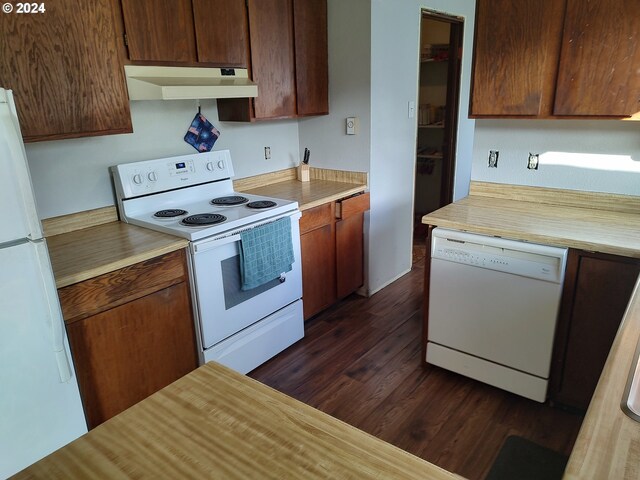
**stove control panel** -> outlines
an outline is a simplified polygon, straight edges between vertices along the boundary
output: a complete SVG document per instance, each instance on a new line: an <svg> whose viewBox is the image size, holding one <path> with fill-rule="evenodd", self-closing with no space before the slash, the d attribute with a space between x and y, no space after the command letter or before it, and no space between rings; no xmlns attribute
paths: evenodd
<svg viewBox="0 0 640 480"><path fill-rule="evenodd" d="M137 162L117 165L111 168L117 195L120 199L132 198L153 193L158 193L183 187L232 178L234 173L229 150L217 151Z"/></svg>

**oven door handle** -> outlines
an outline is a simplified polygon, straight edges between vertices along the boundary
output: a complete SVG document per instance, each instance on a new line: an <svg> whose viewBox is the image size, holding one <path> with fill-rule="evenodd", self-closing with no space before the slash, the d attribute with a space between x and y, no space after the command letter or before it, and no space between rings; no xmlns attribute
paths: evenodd
<svg viewBox="0 0 640 480"><path fill-rule="evenodd" d="M216 239L209 241L202 242L195 244L191 244L192 249L193 253L199 253L203 252L231 243L238 242L241 238L239 234L236 234Z"/></svg>

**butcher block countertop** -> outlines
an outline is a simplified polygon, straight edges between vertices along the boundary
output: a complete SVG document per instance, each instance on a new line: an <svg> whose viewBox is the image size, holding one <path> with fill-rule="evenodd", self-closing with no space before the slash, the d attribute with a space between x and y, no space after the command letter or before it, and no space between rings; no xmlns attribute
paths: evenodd
<svg viewBox="0 0 640 480"><path fill-rule="evenodd" d="M315 168L311 166L310 173L310 180L306 182L296 180L296 169L289 169L269 174L234 181L234 188L238 191L256 195L261 195L289 200L298 202L301 211L366 191L368 181L367 174L363 172L350 172Z"/></svg>
<svg viewBox="0 0 640 480"><path fill-rule="evenodd" d="M117 221L112 221L104 224L47 237L47 243L57 288L61 288L76 283L152 258L186 247L188 240Z"/></svg>
<svg viewBox="0 0 640 480"><path fill-rule="evenodd" d="M529 187L506 186L507 193L501 192L501 187L494 184L479 184L472 182L471 195L423 217L421 223L512 239L618 255L640 258L640 197L579 192Z"/></svg>
<svg viewBox="0 0 640 480"><path fill-rule="evenodd" d="M15 478L72 479L99 478L166 478L280 479L285 478L316 479L336 478L369 479L453 479L459 477L260 383L215 363L208 363L19 473Z"/></svg>

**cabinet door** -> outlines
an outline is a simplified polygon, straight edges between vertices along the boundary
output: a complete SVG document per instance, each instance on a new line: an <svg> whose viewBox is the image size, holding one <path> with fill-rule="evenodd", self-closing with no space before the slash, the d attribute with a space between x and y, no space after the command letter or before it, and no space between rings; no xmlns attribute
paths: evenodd
<svg viewBox="0 0 640 480"><path fill-rule="evenodd" d="M13 90L24 140L32 141L116 133L127 133L132 131L128 97L122 64L116 42L115 20L111 0L96 0L92 2L80 2L69 0L46 2L46 13L0 15L0 86Z"/></svg>
<svg viewBox="0 0 640 480"><path fill-rule="evenodd" d="M195 39L193 13L191 0L121 0L129 53L129 58L133 61L193 62L197 61Z"/></svg>
<svg viewBox="0 0 640 480"><path fill-rule="evenodd" d="M245 0L193 0L193 15L194 19L198 61L216 64L222 67L248 67L248 21Z"/></svg>
<svg viewBox="0 0 640 480"><path fill-rule="evenodd" d="M329 114L328 98L328 75L327 16L327 5L326 0L293 0L294 12L295 58L297 109L297 115L309 115Z"/></svg>
<svg viewBox="0 0 640 480"><path fill-rule="evenodd" d="M256 119L287 117L296 116L295 75L293 40L293 17L291 0L248 0L252 79L258 84L258 97L254 99L254 113Z"/></svg>
<svg viewBox="0 0 640 480"><path fill-rule="evenodd" d="M552 386L551 398L559 403L583 409L587 408L594 391L640 271L640 261L618 257L571 251L567 266L567 276L557 331L551 382Z"/></svg>
<svg viewBox="0 0 640 480"><path fill-rule="evenodd" d="M194 328L190 304L188 283L182 282L171 287L76 322L66 325L89 428L93 428L196 368L198 364L195 345Z"/></svg>
<svg viewBox="0 0 640 480"><path fill-rule="evenodd" d="M636 72L640 61L640 2L636 1L604 0L587 2L583 0L568 0L560 60L554 112L557 115L629 116L640 111L640 75Z"/></svg>
<svg viewBox="0 0 640 480"><path fill-rule="evenodd" d="M529 0L523 1L501 0L478 0L477 5L470 116L536 116L549 113L552 106L561 36L565 0Z"/></svg>
<svg viewBox="0 0 640 480"><path fill-rule="evenodd" d="M336 300L335 237L335 203L331 202L304 211L300 221L301 243L301 254L303 285L303 295L304 315L305 319L309 318L330 305Z"/></svg>
<svg viewBox="0 0 640 480"><path fill-rule="evenodd" d="M343 219L336 222L336 271L337 275L336 280L337 297L342 298L352 293L362 286L364 282L363 270L364 264L363 234L364 214L358 214L347 218Z"/></svg>

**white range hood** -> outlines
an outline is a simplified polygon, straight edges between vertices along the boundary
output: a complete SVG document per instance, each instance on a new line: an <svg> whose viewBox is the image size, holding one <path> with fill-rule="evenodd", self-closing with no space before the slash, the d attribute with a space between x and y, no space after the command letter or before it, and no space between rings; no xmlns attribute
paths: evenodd
<svg viewBox="0 0 640 480"><path fill-rule="evenodd" d="M130 100L168 100L257 97L258 93L257 85L250 80L246 69L231 69L188 67L169 67L124 65Z"/></svg>

